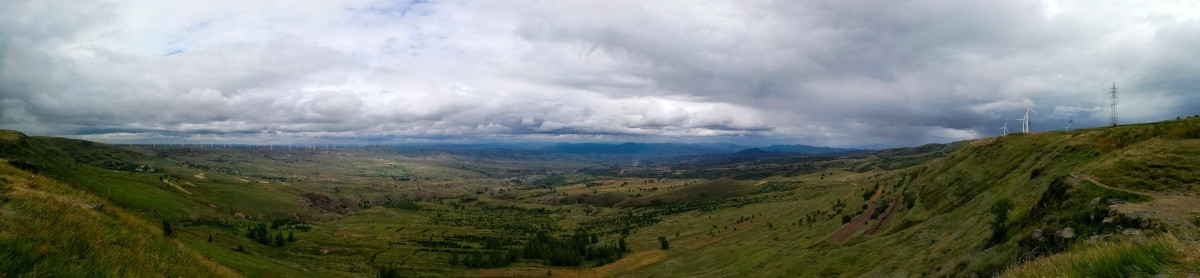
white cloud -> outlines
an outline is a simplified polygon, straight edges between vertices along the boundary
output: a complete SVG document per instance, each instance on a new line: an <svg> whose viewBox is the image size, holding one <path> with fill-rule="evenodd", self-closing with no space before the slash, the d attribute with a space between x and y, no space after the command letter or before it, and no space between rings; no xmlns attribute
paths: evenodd
<svg viewBox="0 0 1200 278"><path fill-rule="evenodd" d="M1076 117L1077 127L1106 123L1103 93L1114 80L1123 90L1121 113L1133 122L1200 113L1200 101L1195 94L1200 25L1198 3L1049 1L974 2L912 1L900 3L721 1L690 5L668 2L409 2L358 0L340 1L159 2L155 1L5 1L0 9L0 126L38 134L86 136L90 138L132 138L140 134L156 140L205 134L203 138L251 138L264 141L326 136L344 138L470 138L644 140L680 137L836 145L895 144L908 145L998 134L1003 120L1014 119L1029 102L1049 111L1044 118Z"/></svg>

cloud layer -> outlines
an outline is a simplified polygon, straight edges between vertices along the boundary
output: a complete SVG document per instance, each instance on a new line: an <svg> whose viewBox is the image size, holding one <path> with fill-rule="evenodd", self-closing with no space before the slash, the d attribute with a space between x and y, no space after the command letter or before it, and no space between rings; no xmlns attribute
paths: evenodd
<svg viewBox="0 0 1200 278"><path fill-rule="evenodd" d="M235 3L135 1L19 1L0 2L0 126L30 133L116 141L202 140L246 143L339 140L395 141L420 140L720 141L750 143L803 143L834 146L909 145L997 135L1006 120L1012 128L1026 105L1037 109L1033 130L1061 129L1071 119L1077 127L1107 123L1106 91L1115 81L1122 93L1118 109L1123 122L1152 121L1200 113L1200 6L1197 2L941 1L905 1L901 3L856 3L852 1L712 1L704 3L592 1L496 2L292 1Z"/></svg>

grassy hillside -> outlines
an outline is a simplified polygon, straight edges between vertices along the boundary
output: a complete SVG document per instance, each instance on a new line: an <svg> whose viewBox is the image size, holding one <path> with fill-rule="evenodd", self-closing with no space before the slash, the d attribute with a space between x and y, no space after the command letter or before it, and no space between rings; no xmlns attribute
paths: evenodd
<svg viewBox="0 0 1200 278"><path fill-rule="evenodd" d="M797 179L804 185L792 192L797 197L719 212L699 213L670 219L638 231L632 241L652 246L654 237L665 234L680 248L669 250L660 261L621 275L636 276L668 276L674 273L707 276L746 275L752 273L779 276L879 276L899 274L929 276L999 275L1009 268L1031 276L1123 276L1196 271L1195 262L1179 259L1188 250L1196 249L1195 225L1186 220L1194 218L1200 206L1196 201L1195 165L1200 165L1200 156L1194 155L1200 133L1200 118L1160 123L1073 131L1009 135L966 142L947 156L891 172L881 167L867 172L852 168ZM1126 249L1151 251L1145 258L1102 261L1109 264L1092 272L1078 272L1080 268L1034 267L1105 257L1123 257ZM1001 225L994 224L998 203L1010 203ZM869 218L861 228L845 230L857 216ZM831 240L836 233L850 233L845 242ZM878 189L883 196L865 198Z"/></svg>
<svg viewBox="0 0 1200 278"><path fill-rule="evenodd" d="M237 274L191 250L176 240L165 236L160 225L137 217L103 199L78 190L60 182L15 168L7 163L0 163L0 277L139 277L156 276L189 277L195 276L214 277L238 276Z"/></svg>
<svg viewBox="0 0 1200 278"><path fill-rule="evenodd" d="M50 273L35 258L61 256L121 277L133 271L193 271L215 275L282 276L374 276L385 267L423 276L732 276L1016 276L1089 276L1112 277L1186 273L1200 270L1194 258L1200 231L1200 118L1060 132L1032 133L835 157L711 160L687 157L644 164L622 160L555 159L429 150L406 152L391 148L288 149L206 148L179 146L114 147L86 141L26 136L10 131L0 132L0 156L5 162L5 208L37 211L83 224L84 229L46 237L14 232L28 227L4 227L5 245L15 256L8 273ZM110 237L108 233L140 239L87 247L42 247L48 242ZM157 224L164 220L177 224L175 238L163 238ZM200 258L201 264L180 267L153 261ZM155 249L153 255L120 253L131 247ZM127 267L113 258L134 256ZM80 268L64 274L87 274L90 268ZM56 202L34 202L35 196Z"/></svg>

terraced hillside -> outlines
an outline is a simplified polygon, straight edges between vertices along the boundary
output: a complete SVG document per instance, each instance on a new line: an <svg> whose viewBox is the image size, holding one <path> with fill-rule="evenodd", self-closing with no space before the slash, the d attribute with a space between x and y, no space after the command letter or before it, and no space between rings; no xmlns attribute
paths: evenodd
<svg viewBox="0 0 1200 278"><path fill-rule="evenodd" d="M1200 220L1200 117L1165 122L1059 132L1019 134L954 143L831 157L783 157L698 161L693 158L637 164L621 159L489 151L486 155L397 147L299 149L150 146L119 147L77 140L28 136L12 131L0 131L0 210L0 254L7 254L0 266L3 275L136 276L141 273L202 273L206 276L376 276L383 273L428 276L870 276L1082 276L1105 277L1191 273L1200 270L1195 260ZM78 269L48 269L50 262L79 263ZM32 232L34 228L61 231L48 236ZM159 223L173 225L169 237Z"/></svg>

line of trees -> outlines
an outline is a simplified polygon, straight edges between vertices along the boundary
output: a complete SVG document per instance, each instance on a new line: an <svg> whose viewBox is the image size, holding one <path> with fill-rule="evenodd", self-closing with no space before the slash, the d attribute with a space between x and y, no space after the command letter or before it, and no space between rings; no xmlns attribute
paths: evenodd
<svg viewBox="0 0 1200 278"><path fill-rule="evenodd" d="M256 226L248 228L246 236L251 239L255 240L257 242L268 246L281 247L285 246L286 243L295 241L294 232L290 231L285 239L284 234L279 230L273 238L269 235L267 223L258 223Z"/></svg>
<svg viewBox="0 0 1200 278"><path fill-rule="evenodd" d="M566 239L559 239L551 236L544 231L539 231L527 242L522 250L525 259L542 260L547 264L555 266L578 266L587 261L593 261L598 265L606 264L615 261L628 251L624 236L619 239L617 244L601 244L596 236L590 235L585 230L579 229Z"/></svg>
<svg viewBox="0 0 1200 278"><path fill-rule="evenodd" d="M508 266L512 263L517 261L520 257L518 250L510 250L506 251L487 254L479 253L472 253L461 258L461 260L458 253L452 253L448 263L451 265L462 265L469 268L492 268Z"/></svg>

